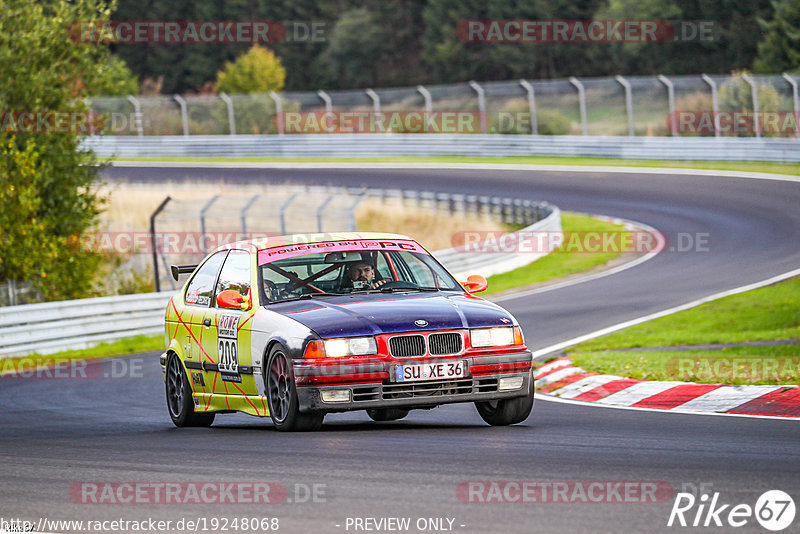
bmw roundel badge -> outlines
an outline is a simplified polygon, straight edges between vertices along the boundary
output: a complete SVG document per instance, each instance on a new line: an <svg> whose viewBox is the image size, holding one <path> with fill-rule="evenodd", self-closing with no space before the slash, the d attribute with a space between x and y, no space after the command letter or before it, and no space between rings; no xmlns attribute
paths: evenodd
<svg viewBox="0 0 800 534"><path fill-rule="evenodd" d="M424 327L428 325L428 323L426 320L422 319L419 319L415 321L415 325L419 327Z"/></svg>

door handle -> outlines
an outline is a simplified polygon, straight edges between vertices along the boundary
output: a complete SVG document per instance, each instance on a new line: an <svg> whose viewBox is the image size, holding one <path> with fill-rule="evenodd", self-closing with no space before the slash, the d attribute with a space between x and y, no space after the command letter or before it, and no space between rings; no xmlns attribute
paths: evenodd
<svg viewBox="0 0 800 534"><path fill-rule="evenodd" d="M210 327L212 322L211 319L212 318L205 318L203 321L203 325L206 327Z"/></svg>

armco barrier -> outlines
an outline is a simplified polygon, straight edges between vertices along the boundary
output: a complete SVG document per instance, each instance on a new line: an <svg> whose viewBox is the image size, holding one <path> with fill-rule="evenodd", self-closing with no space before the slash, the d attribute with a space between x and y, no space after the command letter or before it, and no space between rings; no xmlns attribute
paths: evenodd
<svg viewBox="0 0 800 534"><path fill-rule="evenodd" d="M163 331L165 307L172 292L162 292L31 304L0 308L0 358L37 352L43 354L88 347L104 341L111 341L142 334L153 334Z"/></svg>
<svg viewBox="0 0 800 534"><path fill-rule="evenodd" d="M800 163L800 139L750 138L658 137L551 136L482 134L467 135L437 134L319 134L315 135L234 135L156 136L98 136L87 138L84 144L105 157L157 157L161 156L190 157L347 157L459 155L464 156L546 156L684 160L759 161Z"/></svg>
<svg viewBox="0 0 800 534"><path fill-rule="evenodd" d="M21 305L0 308L0 358L23 355L33 353L48 354L66 350L81 349L106 341L111 341L143 334L153 335L163 332L165 307L173 291ZM501 253L461 253L453 249L433 253L460 280L471 274L482 274L486 276L514 269L531 262L546 254L542 253L509 254ZM561 232L560 210L550 205L551 210L548 216L522 231L538 231Z"/></svg>

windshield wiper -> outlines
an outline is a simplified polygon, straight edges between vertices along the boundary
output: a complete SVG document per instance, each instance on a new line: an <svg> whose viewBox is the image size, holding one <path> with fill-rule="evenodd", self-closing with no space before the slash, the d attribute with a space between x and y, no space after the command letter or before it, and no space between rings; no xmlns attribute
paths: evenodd
<svg viewBox="0 0 800 534"><path fill-rule="evenodd" d="M322 293L310 293L304 294L294 297L277 300L271 301L267 304L272 304L293 301L300 300L304 300L311 299L322 296L341 296L341 294L324 292Z"/></svg>
<svg viewBox="0 0 800 534"><path fill-rule="evenodd" d="M379 288L375 291L386 293L398 292L409 291L429 291L438 292L439 290L438 288L418 287L389 287L387 288Z"/></svg>
<svg viewBox="0 0 800 534"><path fill-rule="evenodd" d="M419 287L380 287L373 289L366 289L354 291L346 294L359 294L382 293L404 292L411 291L428 291L437 292L441 290L439 288Z"/></svg>

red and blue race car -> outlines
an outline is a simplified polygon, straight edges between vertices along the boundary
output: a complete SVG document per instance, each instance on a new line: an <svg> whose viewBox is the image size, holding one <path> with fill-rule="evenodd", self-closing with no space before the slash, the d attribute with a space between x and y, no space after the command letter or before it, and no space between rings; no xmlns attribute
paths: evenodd
<svg viewBox="0 0 800 534"><path fill-rule="evenodd" d="M169 415L176 426L209 426L217 413L240 412L271 418L278 430L318 430L326 413L364 409L377 422L404 418L411 409L427 409L449 403L474 402L481 417L492 426L523 422L533 407L532 360L518 322L506 310L473 294L487 289L486 279L473 275L462 285L421 245L404 235L365 233L293 235L233 243L213 251L198 265L172 267L173 276L192 273L185 285L167 304L165 332L166 352L161 356Z"/></svg>

